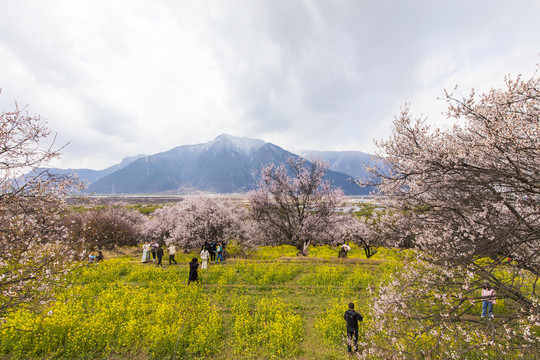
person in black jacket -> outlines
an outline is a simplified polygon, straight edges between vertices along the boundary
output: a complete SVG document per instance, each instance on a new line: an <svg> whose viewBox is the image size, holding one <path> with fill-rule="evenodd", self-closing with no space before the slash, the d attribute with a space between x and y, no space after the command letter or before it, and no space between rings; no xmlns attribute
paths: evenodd
<svg viewBox="0 0 540 360"><path fill-rule="evenodd" d="M193 258L191 262L189 264L190 268L189 272L188 285L193 281L198 281L198 275L197 270L199 266L197 258Z"/></svg>
<svg viewBox="0 0 540 360"><path fill-rule="evenodd" d="M164 251L160 244L159 244L156 252L158 260L158 264L155 266L159 266L163 267L162 263L162 259L164 255Z"/></svg>
<svg viewBox="0 0 540 360"><path fill-rule="evenodd" d="M359 313L354 310L354 303L349 303L349 308L344 314L344 318L347 323L347 335L348 353L351 354L352 352L352 346L354 343L354 351L356 352L358 348L358 321L363 321L363 316Z"/></svg>
<svg viewBox="0 0 540 360"><path fill-rule="evenodd" d="M217 245L215 241L212 241L210 245L210 253L211 261L216 261L216 259Z"/></svg>

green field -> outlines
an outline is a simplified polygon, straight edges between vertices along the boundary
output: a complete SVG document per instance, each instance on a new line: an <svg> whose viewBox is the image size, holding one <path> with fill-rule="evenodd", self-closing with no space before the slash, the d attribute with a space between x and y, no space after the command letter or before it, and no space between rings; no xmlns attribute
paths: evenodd
<svg viewBox="0 0 540 360"><path fill-rule="evenodd" d="M107 254L105 262L86 265L74 273L58 293L56 302L45 305L39 314L23 310L10 315L0 329L0 355L7 359L53 359L57 358L94 359L269 359L273 358L300 359L347 359L343 337L345 324L342 316L349 302L354 301L360 310L369 296L368 286L374 287L392 274L394 267L400 265L392 258L392 252L382 250L373 258L367 260L359 248L353 248L348 259L337 259L337 250L327 247L311 248L309 258L296 257L294 247L261 248L244 259L232 258L222 264L211 264L209 270L199 270L200 284L187 286L188 263L194 254L177 255L178 265L157 267L152 263L140 264L140 249L126 249L123 254ZM365 321L369 322L369 314L365 313Z"/></svg>

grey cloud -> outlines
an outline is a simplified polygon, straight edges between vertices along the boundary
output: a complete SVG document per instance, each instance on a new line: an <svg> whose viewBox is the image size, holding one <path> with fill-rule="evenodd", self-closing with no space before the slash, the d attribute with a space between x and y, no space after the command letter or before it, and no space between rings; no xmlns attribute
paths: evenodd
<svg viewBox="0 0 540 360"><path fill-rule="evenodd" d="M482 59L482 52L489 52L492 46L488 43L497 35L491 33L492 29L499 29L498 19L506 15L499 9L495 12L485 8L486 3L474 4L465 1L441 4L430 1L414 2L376 2L352 1L330 2L321 1L305 2L278 1L274 2L250 2L235 14L227 14L219 24L220 50L216 56L223 60L223 70L230 79L231 90L242 110L242 121L260 132L289 131L299 127L318 129L328 125L341 126L343 138L352 138L361 134L350 135L355 122L362 121L365 128L389 118L401 102L409 100L422 85L418 74L424 61L434 50L456 52L465 64L472 59ZM490 17L484 24L477 19L483 15ZM234 71L236 63L242 63L241 71ZM443 92L442 87L439 93L433 95L433 100ZM515 16L517 12L514 5L512 12Z"/></svg>
<svg viewBox="0 0 540 360"><path fill-rule="evenodd" d="M138 138L136 131L136 127L132 116L117 109L97 102L88 100L86 103L86 110L87 114L86 118L90 120L90 128L107 136L113 136L128 142Z"/></svg>
<svg viewBox="0 0 540 360"><path fill-rule="evenodd" d="M428 0L413 1L313 0L164 1L159 3L142 0L125 5L110 1L66 2L48 2L21 0L0 2L0 50L18 60L17 64L0 61L8 67L21 67L22 76L8 68L10 77L0 77L0 84L6 91L15 84L1 83L5 78L15 81L25 103L45 105L47 100L34 98L50 96L51 108L31 108L49 117L68 116L72 112L82 117L54 119L60 122L75 121L76 125L63 125L71 139L70 152L81 154L93 143L122 151L131 146L143 148L133 153L144 152L149 139L161 139L171 147L181 145L174 136L164 139L174 129L182 134L183 143L196 136L198 141L207 141L224 132L245 136L284 140L279 146L316 144L329 150L344 144L364 144L389 133L390 120L404 102L415 98L434 99L442 94L444 84L457 73L476 74L519 47L538 46L540 2L532 0L517 0L506 6L490 1L456 1L445 3ZM445 70L435 60L439 58L449 59L450 68ZM54 107L63 102L71 106L59 114ZM507 65L500 59L498 67Z"/></svg>

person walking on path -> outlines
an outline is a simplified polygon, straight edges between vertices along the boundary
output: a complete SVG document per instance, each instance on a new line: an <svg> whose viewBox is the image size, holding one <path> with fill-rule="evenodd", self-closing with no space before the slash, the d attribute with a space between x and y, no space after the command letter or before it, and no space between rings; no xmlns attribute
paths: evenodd
<svg viewBox="0 0 540 360"><path fill-rule="evenodd" d="M354 352L358 351L358 322L363 320L363 316L359 313L354 310L354 303L350 302L348 310L344 314L344 318L347 323L346 330L347 328L347 339L348 353L352 354L354 344Z"/></svg>
<svg viewBox="0 0 540 360"><path fill-rule="evenodd" d="M156 251L156 255L158 260L158 264L157 262L156 266L160 266L163 267L162 263L162 259L164 255L164 251L162 247L158 243L158 247Z"/></svg>
<svg viewBox="0 0 540 360"><path fill-rule="evenodd" d="M488 319L490 320L494 317L493 312L493 306L496 302L495 297L495 290L490 287L488 283L484 283L483 286L481 296L483 304L482 309L481 317L484 318L488 315Z"/></svg>
<svg viewBox="0 0 540 360"><path fill-rule="evenodd" d="M193 258L189 264L190 267L189 272L188 285L193 281L198 281L198 275L197 270L199 265L198 262L197 258Z"/></svg>
<svg viewBox="0 0 540 360"><path fill-rule="evenodd" d="M210 257L210 254L208 250L207 249L203 249L201 252L200 256L202 261L201 268L202 269L207 269L208 267L208 261Z"/></svg>
<svg viewBox="0 0 540 360"><path fill-rule="evenodd" d="M168 247L169 257L169 265L173 265L172 264L173 261L176 265L177 263L177 261L175 259L176 249L175 245L171 243L172 244Z"/></svg>

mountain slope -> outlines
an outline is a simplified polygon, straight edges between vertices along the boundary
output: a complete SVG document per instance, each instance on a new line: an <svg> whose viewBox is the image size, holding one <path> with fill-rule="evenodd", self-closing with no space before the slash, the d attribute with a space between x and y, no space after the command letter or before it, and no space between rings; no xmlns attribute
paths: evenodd
<svg viewBox="0 0 540 360"><path fill-rule="evenodd" d="M234 137L229 135L220 135L213 141L204 144L188 145L180 146L165 152L139 158L123 168L104 177L91 184L88 189L91 192L107 194L122 193L166 193L183 194L197 192L228 193L243 193L256 188L257 172L263 166L269 163L280 164L284 162L288 156L297 156L273 144L254 139ZM327 178L333 182L334 186L340 187L349 195L356 195L365 194L369 191L361 188L349 180L350 176L339 172L328 171Z"/></svg>
<svg viewBox="0 0 540 360"><path fill-rule="evenodd" d="M135 156L127 157L122 160L120 164L116 164L109 167L101 170L85 169L84 168L76 169L71 168L65 169L51 168L47 169L43 168L39 168L35 169L35 173L39 173L45 170L54 175L71 175L75 174L79 180L83 181L87 185L95 182L106 176L115 172L123 168L139 158L146 155L137 155Z"/></svg>
<svg viewBox="0 0 540 360"><path fill-rule="evenodd" d="M325 151L305 150L300 154L307 159L322 159L329 164L329 169L335 171L347 174L356 179L361 179L368 178L371 176L367 170L369 167L379 163L379 161L372 155L358 151Z"/></svg>

